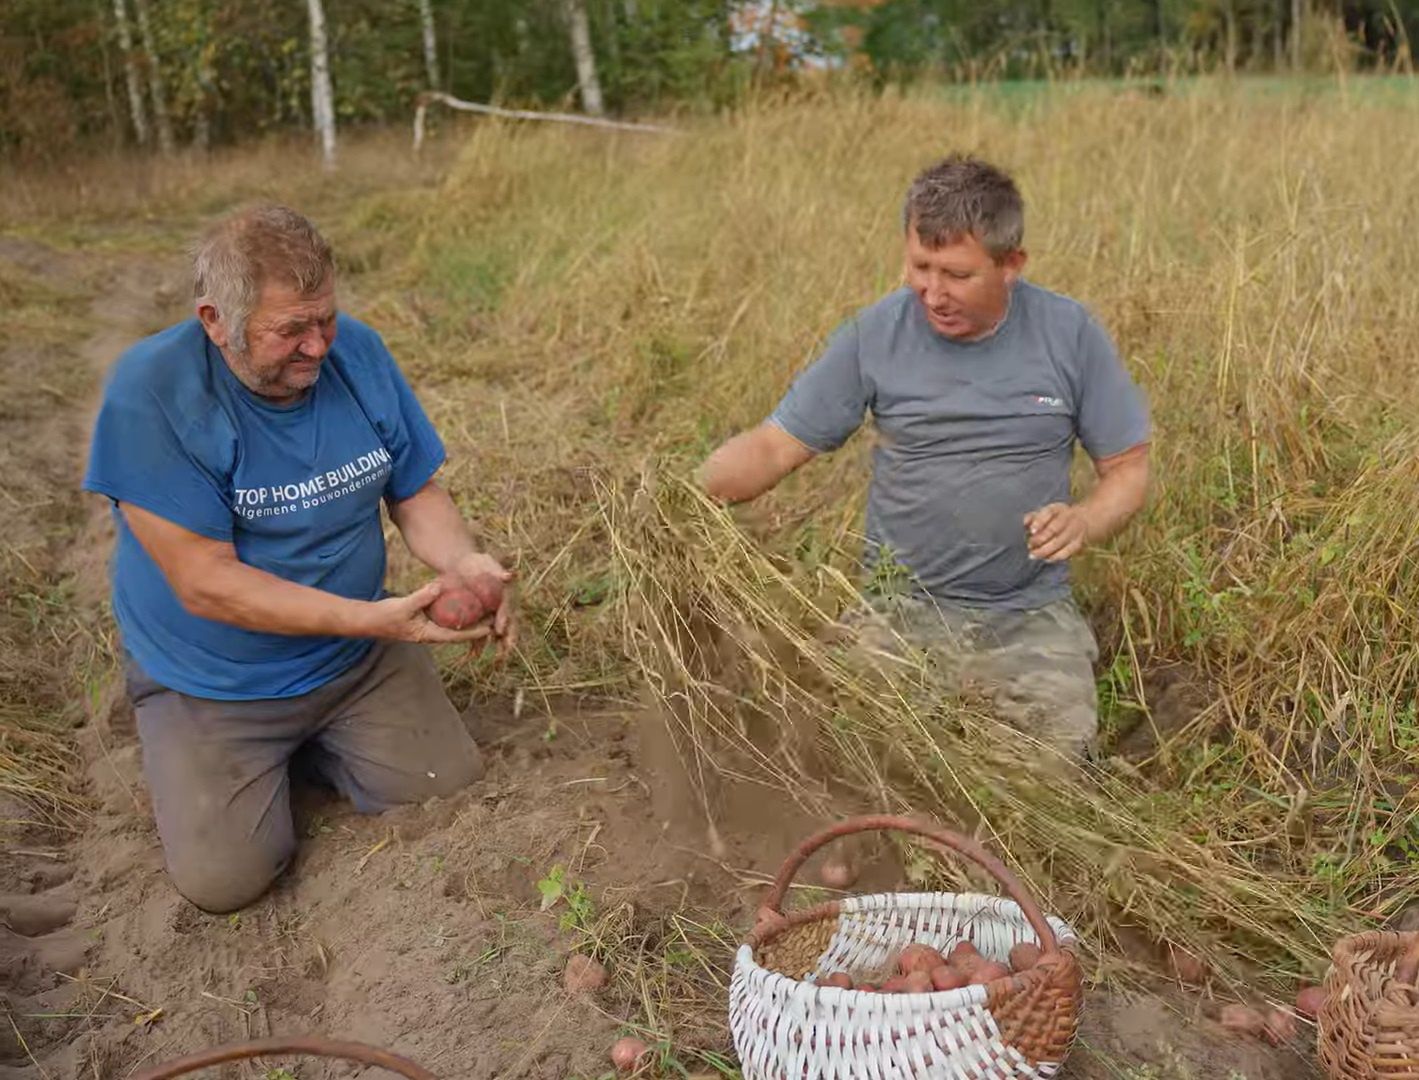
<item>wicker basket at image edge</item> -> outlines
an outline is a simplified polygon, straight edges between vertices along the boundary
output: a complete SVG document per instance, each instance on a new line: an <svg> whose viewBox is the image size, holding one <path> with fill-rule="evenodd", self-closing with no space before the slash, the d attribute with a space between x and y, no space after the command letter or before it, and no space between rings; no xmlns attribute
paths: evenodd
<svg viewBox="0 0 1419 1080"><path fill-rule="evenodd" d="M356 1042L312 1036L277 1036L243 1043L229 1044L198 1052L130 1074L128 1080L167 1080L210 1068L222 1063L271 1056L297 1054L339 1059L379 1068L412 1080L439 1080L436 1076L413 1061L378 1047Z"/></svg>
<svg viewBox="0 0 1419 1080"><path fill-rule="evenodd" d="M1340 939L1332 951L1332 965L1325 981L1326 1000L1318 1015L1318 1052L1329 1076L1337 1080L1419 1080L1419 994L1414 987L1419 970L1419 933L1369 931Z"/></svg>
<svg viewBox="0 0 1419 1080"><path fill-rule="evenodd" d="M745 1080L929 1080L1052 1077L1059 1071L1075 1036L1082 1002L1082 974L1072 947L1078 939L1067 923L1044 914L1016 877L978 843L934 824L904 817L881 815L846 820L809 838L787 858L764 902L756 929L738 950L730 990L730 1025ZM978 894L894 893L849 897L785 915L781 906L796 872L820 846L851 833L896 829L926 838L933 848L954 850L994 876L1011 900ZM985 958L1005 963L1011 947L1020 942L1039 943L1044 955L1035 967L980 986L926 993L887 994L815 985L815 979L843 970L857 982L886 972L904 946L918 942L945 952L961 940L970 940Z"/></svg>

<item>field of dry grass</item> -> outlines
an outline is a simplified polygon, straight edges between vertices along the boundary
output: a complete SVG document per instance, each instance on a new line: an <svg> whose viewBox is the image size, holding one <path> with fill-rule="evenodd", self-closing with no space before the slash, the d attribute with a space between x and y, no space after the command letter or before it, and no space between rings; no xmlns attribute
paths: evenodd
<svg viewBox="0 0 1419 1080"><path fill-rule="evenodd" d="M802 763L803 740L768 741L753 731L810 730L836 776L882 804L973 815L1065 913L1101 935L1124 924L1208 955L1234 977L1315 975L1335 935L1396 912L1414 897L1415 639L1413 337L1419 318L1409 227L1418 209L1407 180L1419 149L1407 132L1412 106L1359 99L1247 98L1213 86L1182 94L1149 99L1105 89L1027 103L840 98L756 111L659 141L483 126L409 229L410 252L371 305L462 445L457 484L499 545L520 555L540 624L526 660L544 688L652 685L672 706L687 753L814 797L824 787ZM910 685L879 686L843 666L819 631L844 605L868 439L812 467L736 521L702 504L682 477L715 440L765 415L795 370L838 321L896 284L898 194L919 165L947 148L971 148L1014 169L1030 203L1031 277L1089 302L1111 328L1155 406L1157 488L1151 509L1119 542L1079 567L1083 594L1107 647L1103 689L1113 733L1150 724L1150 672L1181 664L1202 700L1186 724L1152 732L1146 757L1061 786L996 759L989 735Z"/></svg>
<svg viewBox="0 0 1419 1080"><path fill-rule="evenodd" d="M965 817L1098 945L1171 942L1206 956L1224 979L1287 985L1320 974L1333 937L1389 917L1417 897L1419 730L1413 644L1419 634L1414 416L1419 256L1410 242L1419 136L1411 105L1398 98L1237 96L1220 84L1152 98L1100 86L1057 98L835 96L761 107L664 138L470 123L413 163L401 132L365 141L333 182L306 173L304 150L278 144L212 164L11 183L0 197L6 230L74 250L127 243L136 219L160 222L140 243L176 245L203 217L254 194L277 194L313 214L334 238L345 270L346 306L382 329L451 445L450 484L491 545L521 569L530 631L514 666L457 675L489 692L659 700L712 805L718 771L784 788L810 807L843 788L870 804ZM853 600L850 578L869 436L806 469L759 505L731 515L705 504L686 477L717 440L761 418L836 322L897 284L899 193L920 166L948 149L974 150L1012 169L1026 194L1032 280L1078 297L1098 311L1154 405L1157 486L1151 507L1123 537L1078 566L1081 595L1106 647L1101 689L1114 759L1062 782L970 705L937 701L914 666L872 678L845 662L824 627ZM1158 709L1159 671L1192 687L1197 706L1181 716Z"/></svg>

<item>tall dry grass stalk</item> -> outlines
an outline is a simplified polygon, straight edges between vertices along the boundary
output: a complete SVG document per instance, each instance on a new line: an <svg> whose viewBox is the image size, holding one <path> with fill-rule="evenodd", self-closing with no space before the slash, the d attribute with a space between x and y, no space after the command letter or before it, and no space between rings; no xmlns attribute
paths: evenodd
<svg viewBox="0 0 1419 1080"><path fill-rule="evenodd" d="M542 689L609 689L649 680L698 775L727 769L814 800L826 792L821 767L878 804L974 815L1062 912L1105 940L1121 924L1215 954L1231 972L1314 970L1333 937L1412 900L1419 720L1415 713L1414 414L1419 255L1409 240L1419 209L1410 181L1419 157L1412 105L1366 97L1352 81L1344 97L1250 96L1208 85L1154 99L1107 87L1032 100L840 97L724 119L660 140L482 125L422 217L406 263L380 290L372 313L415 373L456 451L451 481L494 545L520 553L539 629L523 657ZM1209 690L1207 706L1145 762L1053 784L969 709L938 702L910 669L881 682L843 664L821 631L853 599L848 579L869 438L804 470L757 506L731 518L697 498L682 477L717 440L762 418L834 324L898 283L899 197L916 169L954 148L976 151L1014 170L1029 202L1030 277L1088 302L1111 328L1155 408L1157 486L1151 507L1123 537L1079 566L1082 595L1114 659L1110 676L1145 707L1150 666L1183 661Z"/></svg>

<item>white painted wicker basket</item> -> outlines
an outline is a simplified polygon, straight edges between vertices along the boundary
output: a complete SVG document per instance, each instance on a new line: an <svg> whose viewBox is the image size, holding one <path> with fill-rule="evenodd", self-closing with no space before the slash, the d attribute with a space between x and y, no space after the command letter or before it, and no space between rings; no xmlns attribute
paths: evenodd
<svg viewBox="0 0 1419 1080"><path fill-rule="evenodd" d="M1072 1043L1082 1002L1082 975L1072 947L1078 939L1066 922L1045 915L1011 872L977 843L930 823L886 815L846 820L808 839L788 858L764 904L754 932L737 953L730 991L730 1025L745 1080L984 1080L1055 1077ZM780 907L795 873L819 846L849 833L886 829L909 831L967 857L996 877L1013 900L976 894L922 893L857 896L785 915ZM816 985L816 980L841 970L857 980L879 976L907 944L922 943L944 951L967 939L987 958L1004 962L1011 947L1020 942L1038 943L1044 954L1036 967L984 985L931 993L887 994Z"/></svg>

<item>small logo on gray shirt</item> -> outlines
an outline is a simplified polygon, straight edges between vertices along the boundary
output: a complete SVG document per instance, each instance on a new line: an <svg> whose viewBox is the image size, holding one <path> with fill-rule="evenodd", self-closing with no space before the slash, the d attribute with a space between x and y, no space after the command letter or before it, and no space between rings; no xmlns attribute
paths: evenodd
<svg viewBox="0 0 1419 1080"><path fill-rule="evenodd" d="M1031 396L1031 400L1036 404L1056 408L1063 407L1065 403L1061 398L1050 396L1036 394Z"/></svg>

